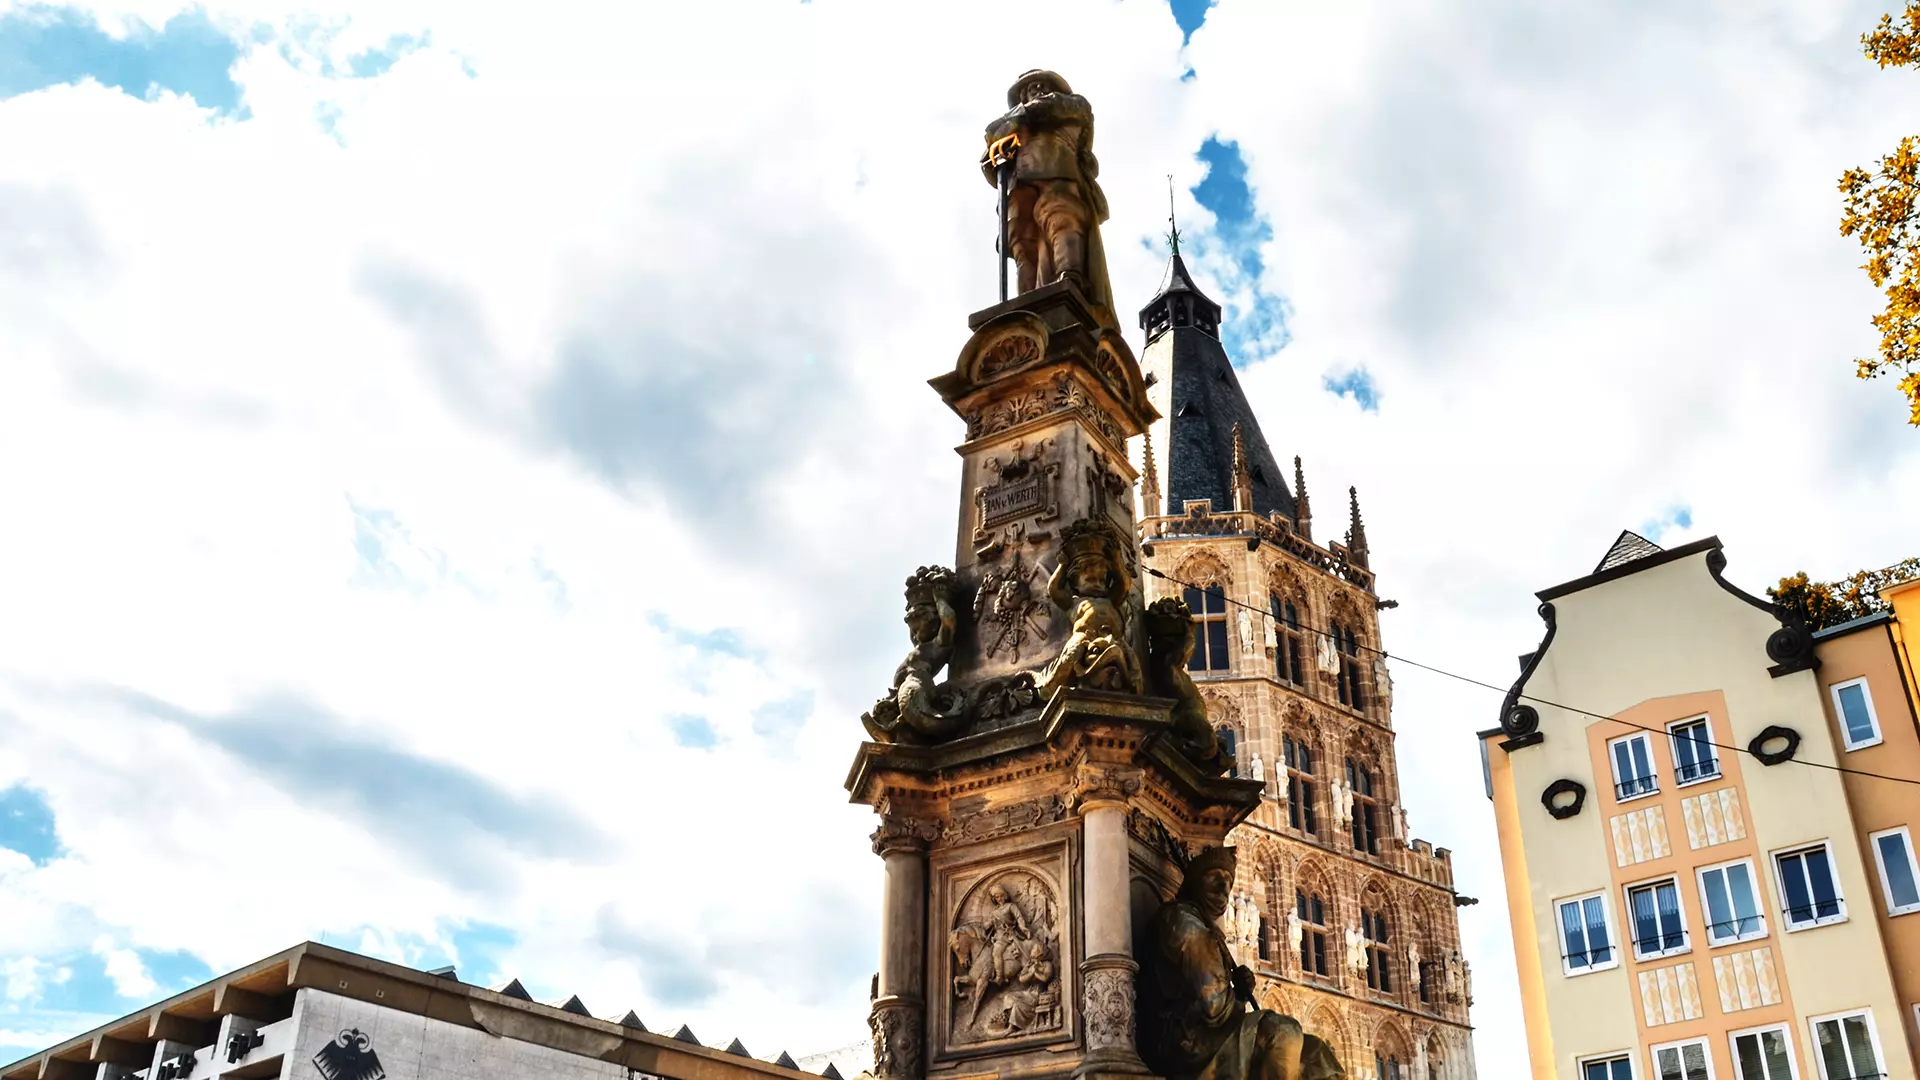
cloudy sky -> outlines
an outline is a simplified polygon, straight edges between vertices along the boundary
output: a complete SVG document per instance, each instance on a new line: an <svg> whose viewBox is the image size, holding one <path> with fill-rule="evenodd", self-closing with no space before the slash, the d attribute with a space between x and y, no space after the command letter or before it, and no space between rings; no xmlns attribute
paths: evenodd
<svg viewBox="0 0 1920 1080"><path fill-rule="evenodd" d="M1623 526L1668 543L1717 532L1744 587L1893 563L1920 545L1920 440L1891 384L1853 379L1877 299L1838 228L1837 176L1920 127L1912 73L1874 70L1856 46L1882 5L1828 0L1540 5L1518 0L1352 4L1138 0L482 5L445 0L0 4L0 1039L4 1060L309 937L532 991L773 1055L861 1038L879 884L869 819L841 790L858 720L904 650L898 582L916 565L951 559L960 426L925 385L965 340L965 314L993 300L992 198L972 162L1018 71L1053 66L1094 102L1119 306L1139 307L1161 272L1168 173L1198 275L1231 307L1230 343L1276 453L1302 455L1322 502L1361 488L1394 652L1504 684L1539 633L1531 592L1588 571ZM1485 1077L1525 1074L1495 842L1470 732L1493 721L1499 696L1400 667L1395 715L1415 832L1457 851Z"/></svg>

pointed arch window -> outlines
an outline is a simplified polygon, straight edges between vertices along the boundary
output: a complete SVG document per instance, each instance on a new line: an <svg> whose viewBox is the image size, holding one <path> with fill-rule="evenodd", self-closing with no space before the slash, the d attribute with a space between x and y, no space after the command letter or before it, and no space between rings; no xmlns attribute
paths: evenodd
<svg viewBox="0 0 1920 1080"><path fill-rule="evenodd" d="M1305 647L1298 608L1294 602L1282 599L1278 594L1270 594L1270 611L1276 631L1274 658L1277 679L1299 686L1305 686Z"/></svg>
<svg viewBox="0 0 1920 1080"><path fill-rule="evenodd" d="M1351 837L1355 851L1378 855L1378 807L1373 774L1364 765L1349 757L1346 762L1346 781L1352 796L1353 808L1351 824Z"/></svg>
<svg viewBox="0 0 1920 1080"><path fill-rule="evenodd" d="M1237 754L1237 734L1231 725L1223 723L1216 727L1215 733L1221 749L1227 756L1233 759L1234 763L1232 771L1232 776L1239 777L1244 775L1246 770L1239 760Z"/></svg>
<svg viewBox="0 0 1920 1080"><path fill-rule="evenodd" d="M1376 1068L1375 1073L1379 1080L1408 1080L1406 1073L1397 1055L1376 1053Z"/></svg>
<svg viewBox="0 0 1920 1080"><path fill-rule="evenodd" d="M1183 598L1195 618L1194 632L1195 648L1189 663L1190 671L1219 672L1228 670L1230 665L1229 637L1224 589L1217 583L1203 589L1185 588Z"/></svg>
<svg viewBox="0 0 1920 1080"><path fill-rule="evenodd" d="M1289 735L1283 738L1283 757L1287 773L1288 811L1290 827L1310 835L1318 835L1313 749L1308 744Z"/></svg>
<svg viewBox="0 0 1920 1080"><path fill-rule="evenodd" d="M1257 952L1258 959L1265 961L1271 961L1271 933L1269 921L1263 913L1258 919Z"/></svg>
<svg viewBox="0 0 1920 1080"><path fill-rule="evenodd" d="M1328 976L1326 909L1323 899L1318 893L1310 895L1304 890L1296 890L1296 914L1303 931L1300 944L1300 961L1302 974Z"/></svg>
<svg viewBox="0 0 1920 1080"><path fill-rule="evenodd" d="M1336 680L1338 701L1362 712L1366 707L1366 696L1363 679L1364 666L1358 638L1351 626L1335 622L1330 624L1329 631L1338 661Z"/></svg>
<svg viewBox="0 0 1920 1080"><path fill-rule="evenodd" d="M1363 907L1361 911L1361 923L1365 940L1366 974L1367 984L1370 989L1383 993L1392 993L1391 960L1387 920L1383 912L1376 908Z"/></svg>

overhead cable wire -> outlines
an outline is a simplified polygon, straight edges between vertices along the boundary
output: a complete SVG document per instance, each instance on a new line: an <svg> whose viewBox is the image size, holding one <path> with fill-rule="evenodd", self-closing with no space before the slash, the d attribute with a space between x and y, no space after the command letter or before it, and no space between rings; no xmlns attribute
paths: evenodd
<svg viewBox="0 0 1920 1080"><path fill-rule="evenodd" d="M1354 648L1475 686L1506 695L1511 689L1386 651L1303 622L1291 622L1276 618L1276 622L1287 630L1308 632L1331 640L1337 646L1351 644ZM1548 706L1593 719L1605 720L1654 734L1669 734L1661 730L1522 692L1515 699ZM1796 763L1841 773L1919 786L1920 778L1895 776L1795 757L1790 760ZM1184 588L1206 593L1207 587L1181 580L1155 568L1143 567L1145 573ZM1220 589L1218 599L1266 617L1274 617L1273 613L1227 595ZM1757 756L1750 748L1697 739L1692 739L1696 745L1705 745L1735 753Z"/></svg>

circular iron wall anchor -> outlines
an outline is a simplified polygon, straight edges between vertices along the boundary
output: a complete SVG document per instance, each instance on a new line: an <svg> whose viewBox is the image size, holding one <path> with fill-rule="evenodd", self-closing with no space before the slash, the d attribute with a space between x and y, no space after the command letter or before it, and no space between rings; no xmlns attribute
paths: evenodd
<svg viewBox="0 0 1920 1080"><path fill-rule="evenodd" d="M1538 730L1540 719L1538 711L1529 704L1518 704L1502 717L1501 726L1504 732L1511 737L1519 737L1533 734Z"/></svg>
<svg viewBox="0 0 1920 1080"><path fill-rule="evenodd" d="M1586 796L1586 787L1579 782L1571 779L1560 779L1549 785L1542 794L1541 801L1549 815L1558 820L1568 819L1580 813Z"/></svg>
<svg viewBox="0 0 1920 1080"><path fill-rule="evenodd" d="M1765 650L1769 658L1779 665L1794 665L1806 663L1813 654L1813 636L1805 627L1797 624L1787 624L1776 630L1770 635L1765 644Z"/></svg>
<svg viewBox="0 0 1920 1080"><path fill-rule="evenodd" d="M1763 765L1772 766L1794 759L1801 737L1798 732L1790 728L1778 725L1771 725L1764 729L1751 740L1747 747L1750 754ZM1779 748L1774 750L1766 749L1769 743L1780 743Z"/></svg>

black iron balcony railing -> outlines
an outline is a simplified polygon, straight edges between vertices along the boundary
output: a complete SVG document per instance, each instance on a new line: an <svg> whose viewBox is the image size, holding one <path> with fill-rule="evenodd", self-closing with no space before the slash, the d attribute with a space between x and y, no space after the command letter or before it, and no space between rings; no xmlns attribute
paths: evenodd
<svg viewBox="0 0 1920 1080"><path fill-rule="evenodd" d="M1678 763L1675 768L1677 783L1685 784L1718 776L1721 773L1717 759L1708 758L1691 763Z"/></svg>
<svg viewBox="0 0 1920 1080"><path fill-rule="evenodd" d="M1623 800L1658 791L1656 776L1649 774L1644 776L1631 778L1615 783L1616 800Z"/></svg>

